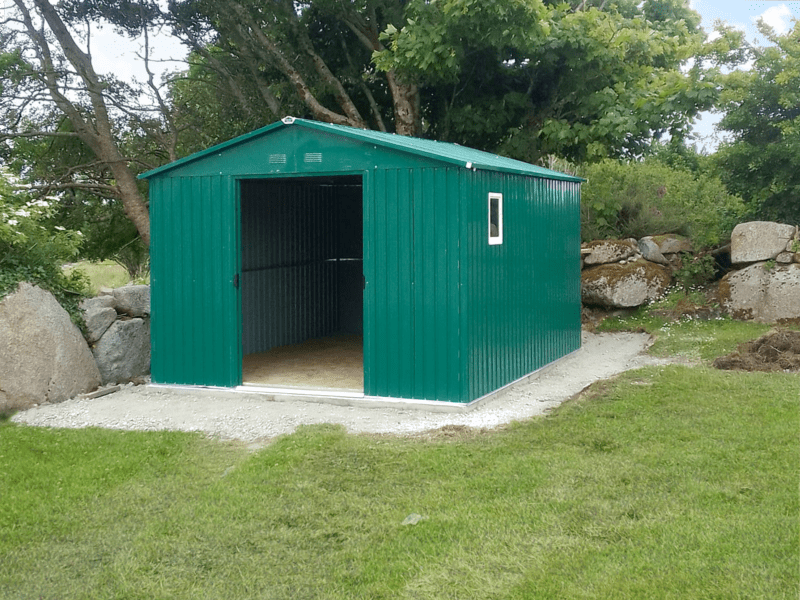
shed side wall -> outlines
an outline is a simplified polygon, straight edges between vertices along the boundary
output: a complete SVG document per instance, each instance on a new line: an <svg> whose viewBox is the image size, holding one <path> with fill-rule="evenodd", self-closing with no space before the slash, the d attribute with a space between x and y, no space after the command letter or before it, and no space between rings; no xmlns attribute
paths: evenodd
<svg viewBox="0 0 800 600"><path fill-rule="evenodd" d="M575 183L476 171L473 175L474 190L467 225L466 273L470 332L465 368L468 373L467 400L476 399L524 376L573 351L580 347L580 241L579 184ZM503 244L488 245L488 195L491 191L503 194Z"/></svg>
<svg viewBox="0 0 800 600"><path fill-rule="evenodd" d="M221 386L233 386L241 383L241 351L239 341L240 308L237 291L233 284L234 275L238 272L237 205L235 201L235 184L230 177L220 176L162 177L151 179L151 362L152 380L157 383Z"/></svg>
<svg viewBox="0 0 800 600"><path fill-rule="evenodd" d="M460 356L460 329L459 231L463 170L451 168L420 168L416 169L375 169L365 184L365 220L364 253L366 286L365 295L365 394L372 396L461 402L463 398Z"/></svg>

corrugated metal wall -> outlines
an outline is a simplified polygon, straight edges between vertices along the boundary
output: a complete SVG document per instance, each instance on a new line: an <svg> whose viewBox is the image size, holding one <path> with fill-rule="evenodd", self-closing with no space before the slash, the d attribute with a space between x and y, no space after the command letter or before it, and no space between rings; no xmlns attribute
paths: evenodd
<svg viewBox="0 0 800 600"><path fill-rule="evenodd" d="M360 178L247 179L241 182L242 248L242 341L244 354L266 351L272 348L339 333L361 333L362 247L362 191Z"/></svg>
<svg viewBox="0 0 800 600"><path fill-rule="evenodd" d="M241 376L241 351L238 343L239 315L238 293L232 281L238 270L239 245L234 180L226 176L156 177L151 182L151 310L152 314L151 359L153 381L161 383L224 386L239 385Z"/></svg>
<svg viewBox="0 0 800 600"><path fill-rule="evenodd" d="M371 396L461 401L460 327L459 234L462 189L459 168L418 168L414 169L375 169L365 181L365 256L366 293L365 300L365 393Z"/></svg>
<svg viewBox="0 0 800 600"><path fill-rule="evenodd" d="M468 247L466 260L468 297L463 300L471 318L464 322L470 329L467 371L469 376L465 399L476 399L541 367L580 347L579 184L495 173L477 172L472 175L473 198L468 219ZM487 240L487 201L489 192L503 193L504 231L503 244L490 246Z"/></svg>
<svg viewBox="0 0 800 600"><path fill-rule="evenodd" d="M348 329L361 324L361 263L335 259L358 258L363 240L365 395L468 403L580 347L579 184L420 163L415 168L371 168L358 177L364 188L351 187L355 178L319 177L237 180L237 176L162 176L151 179L152 265L152 380L161 383L230 386L241 384L242 351L254 352ZM501 246L488 246L487 203L489 191L504 195L504 240ZM232 285L235 274L242 273L240 290Z"/></svg>

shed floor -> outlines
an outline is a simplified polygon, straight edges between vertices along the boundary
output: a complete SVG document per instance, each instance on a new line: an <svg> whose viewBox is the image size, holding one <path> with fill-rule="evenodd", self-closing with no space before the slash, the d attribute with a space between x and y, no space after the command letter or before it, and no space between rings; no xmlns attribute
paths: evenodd
<svg viewBox="0 0 800 600"><path fill-rule="evenodd" d="M363 392L363 337L356 335L342 335L309 340L298 344L274 348L266 352L245 355L243 361L243 382L247 384L307 388L332 388Z"/></svg>

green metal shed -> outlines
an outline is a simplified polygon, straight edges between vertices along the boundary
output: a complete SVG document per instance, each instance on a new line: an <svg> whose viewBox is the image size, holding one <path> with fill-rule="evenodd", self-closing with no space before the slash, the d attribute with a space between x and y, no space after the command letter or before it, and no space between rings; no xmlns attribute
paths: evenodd
<svg viewBox="0 0 800 600"><path fill-rule="evenodd" d="M363 337L363 387L347 393L369 399L400 399L469 404L580 348L580 178L456 145L289 118L141 175L150 183L151 241L151 367L153 383L236 388L243 385L243 357L340 333Z"/></svg>

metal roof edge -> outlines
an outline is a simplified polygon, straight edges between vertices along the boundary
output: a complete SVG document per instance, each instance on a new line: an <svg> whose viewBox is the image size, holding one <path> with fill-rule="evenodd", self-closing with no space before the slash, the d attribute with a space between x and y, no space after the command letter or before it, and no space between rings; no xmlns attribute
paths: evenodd
<svg viewBox="0 0 800 600"><path fill-rule="evenodd" d="M467 162L432 151L416 148L410 148L406 145L393 143L392 136L404 137L397 134L382 133L380 140L360 134L361 130L357 128L331 126L331 124L297 118L292 121L309 128L340 135L362 142L381 144L402 152L414 154L469 169L493 171L535 177L547 178L581 183L587 181L582 178L541 167L506 157L495 155L504 160L517 162L532 167L535 171L527 170L522 168L516 169L512 167L484 164L475 161ZM472 148L462 147L466 150L479 154L492 154ZM434 140L424 140L431 143L448 145L450 143Z"/></svg>
<svg viewBox="0 0 800 600"><path fill-rule="evenodd" d="M583 178L556 171L542 167L537 168L541 171L535 172L522 169L516 169L508 167L489 165L482 165L478 163L471 163L473 169L494 171L540 178L580 183L588 181Z"/></svg>
<svg viewBox="0 0 800 600"><path fill-rule="evenodd" d="M383 132L380 140L369 137L365 135L360 135L361 129L346 127L337 127L334 129L330 124L302 119L294 119L300 124L309 128L329 133L333 133L364 143L371 143L389 147L396 150L410 154L414 154L459 166L464 167L465 162L433 152L417 149L409 148L402 144L397 144L393 143L391 137L393 136L406 137L398 134Z"/></svg>
<svg viewBox="0 0 800 600"><path fill-rule="evenodd" d="M523 176L544 178L581 183L587 180L578 177L482 151L464 147L468 151L476 154L478 159L481 155L499 158L504 161L521 163L520 169L509 165L496 165L473 160L468 162L442 153L394 142L392 136L404 137L397 134L381 133L378 138L371 134L366 134L357 128L347 127L287 116L279 121L164 165L140 174L138 179L147 179L198 160L261 136L279 128L296 125L326 133L337 135L363 143L370 143L384 146L400 152L417 155L467 169L509 173ZM424 143L448 145L448 143L424 139Z"/></svg>

